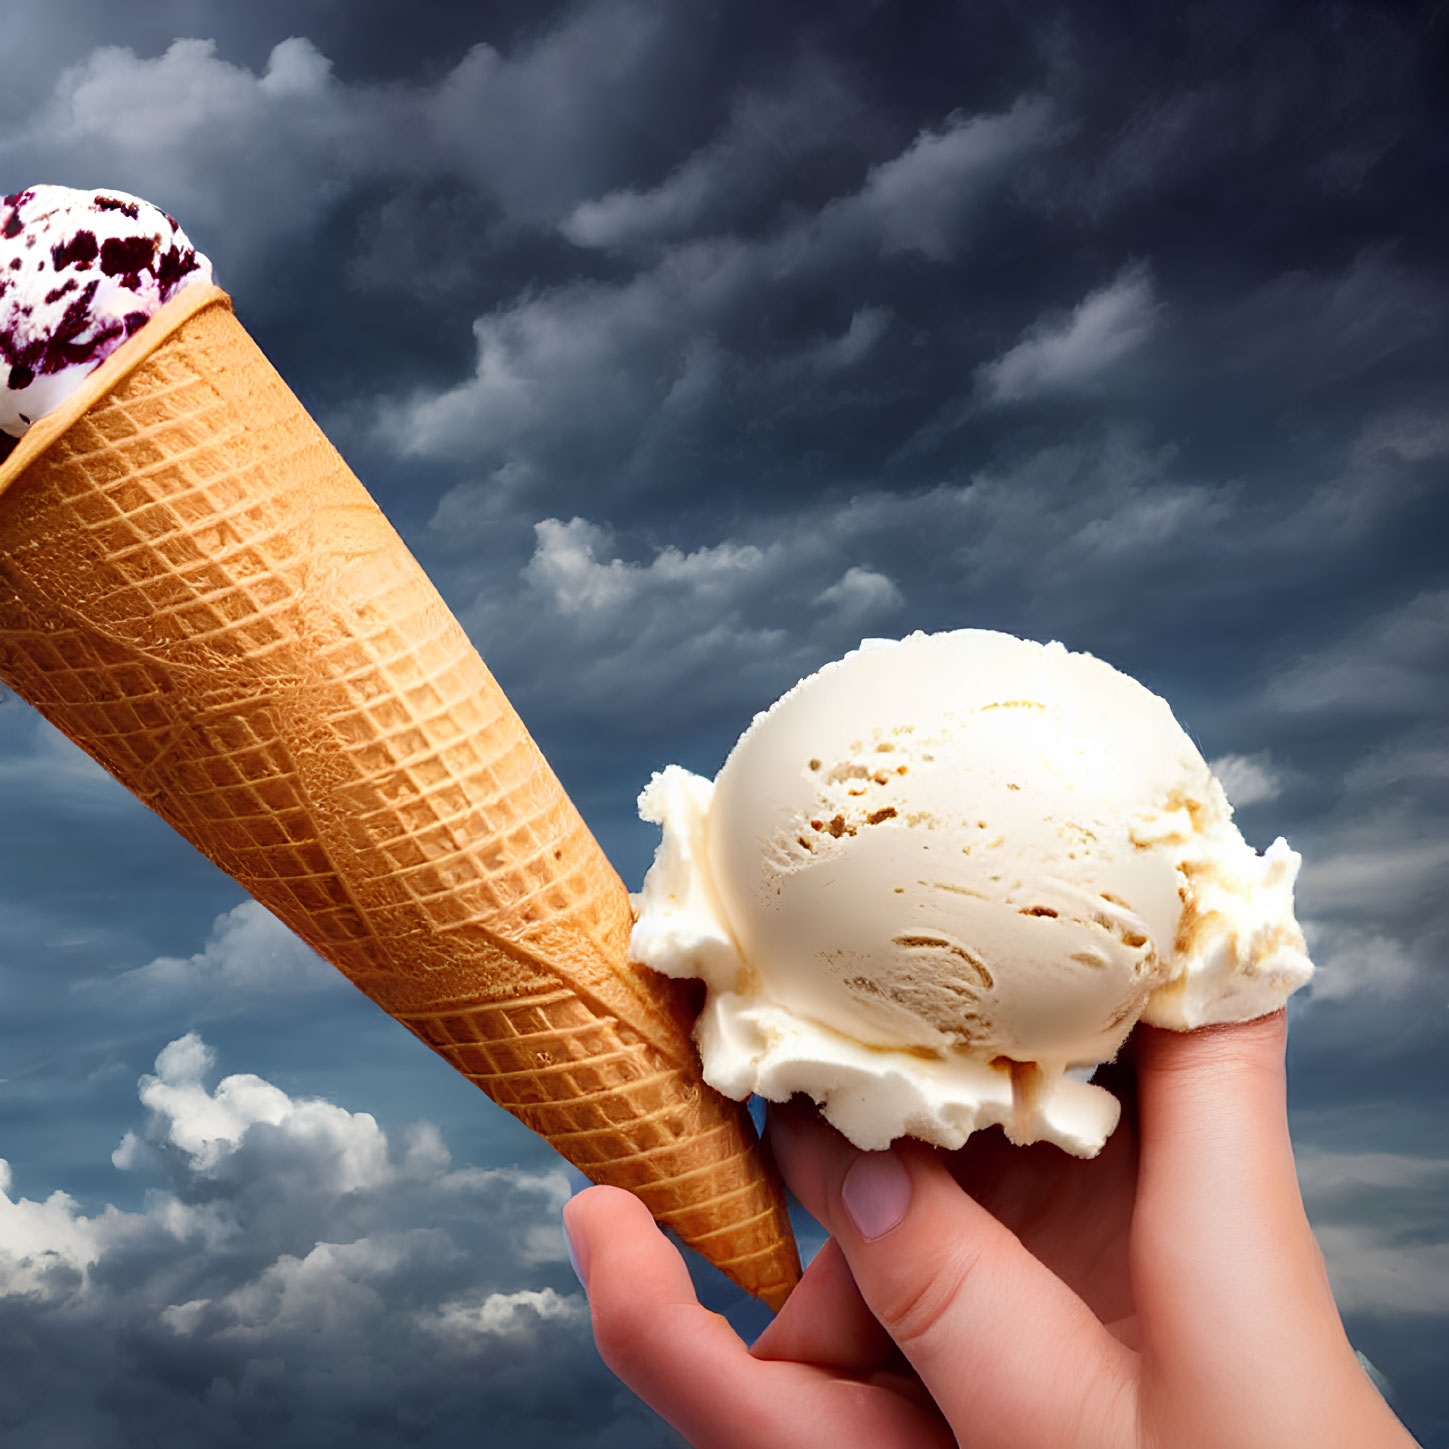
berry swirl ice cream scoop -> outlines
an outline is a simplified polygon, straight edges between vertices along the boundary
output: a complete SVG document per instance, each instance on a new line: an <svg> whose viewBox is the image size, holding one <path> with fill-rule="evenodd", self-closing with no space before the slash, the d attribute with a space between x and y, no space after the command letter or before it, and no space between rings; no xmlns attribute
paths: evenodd
<svg viewBox="0 0 1449 1449"><path fill-rule="evenodd" d="M800 683L749 726L713 783L671 765L641 795L641 815L663 826L663 841L639 897L632 958L671 975L703 978L709 995L696 1029L706 1081L728 1096L809 1094L859 1148L878 1149L905 1133L953 1149L976 1129L1000 1123L1015 1142L1050 1141L1079 1156L1093 1156L1117 1123L1118 1102L1082 1077L1113 1057L1136 1021L1182 1030L1272 1013L1312 974L1291 900L1299 858L1280 838L1260 857L1240 836L1223 790L1163 699L1092 656L985 631L965 630L865 646Z"/></svg>
<svg viewBox="0 0 1449 1449"><path fill-rule="evenodd" d="M90 373L184 286L212 281L212 266L170 216L146 201L116 190L89 191L39 184L0 199L0 433L16 439L70 396ZM9 450L0 437L0 455Z"/></svg>

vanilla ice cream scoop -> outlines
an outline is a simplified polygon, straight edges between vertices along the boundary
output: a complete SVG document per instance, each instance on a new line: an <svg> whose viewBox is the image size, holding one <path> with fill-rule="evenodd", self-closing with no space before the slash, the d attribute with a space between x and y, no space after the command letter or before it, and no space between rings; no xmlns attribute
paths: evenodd
<svg viewBox="0 0 1449 1449"><path fill-rule="evenodd" d="M169 215L139 198L117 191L82 191L54 185L37 185L0 200L0 434L18 437L67 398L93 370L184 286L212 280L211 265Z"/></svg>
<svg viewBox="0 0 1449 1449"><path fill-rule="evenodd" d="M663 826L663 839L638 899L631 957L669 975L702 977L708 998L696 1029L706 1080L730 1097L810 1095L857 1146L874 1150L905 1134L953 1149L977 1128L1000 1123L1014 1142L1050 1141L1077 1155L1092 1156L1117 1124L1118 1102L1085 1078L1115 1054L1136 1021L1182 1030L1277 1010L1312 973L1291 901L1299 859L1280 838L1260 857L1238 833L1224 792L1163 699L1094 657L983 630L870 642L803 681L749 726L713 783L671 765L639 797L642 816Z"/></svg>

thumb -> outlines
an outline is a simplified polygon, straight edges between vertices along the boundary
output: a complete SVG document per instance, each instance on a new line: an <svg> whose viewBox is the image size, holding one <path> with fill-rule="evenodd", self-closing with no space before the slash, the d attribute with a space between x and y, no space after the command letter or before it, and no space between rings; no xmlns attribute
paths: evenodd
<svg viewBox="0 0 1449 1449"><path fill-rule="evenodd" d="M1301 1202L1288 1130L1284 1058L1286 1035L1284 1012L1255 1020L1183 1033L1141 1027L1134 1044L1140 1131L1139 1190L1134 1222L1134 1278L1140 1314L1180 1312L1191 1322L1203 1323L1205 1303L1243 1301L1249 1286L1280 1302L1285 1301L1275 1289L1304 1281L1305 1257L1314 1260L1307 1277L1328 1290Z"/></svg>
<svg viewBox="0 0 1449 1449"><path fill-rule="evenodd" d="M1139 1184L1132 1240L1133 1291L1144 1341L1154 1346L1153 1372L1170 1376L1176 1368L1192 1381L1182 1386L1221 1414L1225 1397L1273 1363L1283 1383L1321 1384L1323 1362L1343 1361L1345 1382L1353 1382L1351 1349L1340 1322L1322 1259L1301 1202L1287 1123L1284 1012L1257 1020L1181 1033L1141 1027L1134 1045L1140 1128ZM1302 1407L1280 1392L1285 1421Z"/></svg>
<svg viewBox="0 0 1449 1449"><path fill-rule="evenodd" d="M837 1240L870 1309L906 1355L963 1444L1020 1448L1128 1441L1134 1421L1134 1356L1107 1332L1088 1307L1022 1245L1016 1236L962 1190L936 1152L908 1141L887 1152L861 1153L813 1114L792 1108L772 1115L770 1133L776 1159L795 1193Z"/></svg>

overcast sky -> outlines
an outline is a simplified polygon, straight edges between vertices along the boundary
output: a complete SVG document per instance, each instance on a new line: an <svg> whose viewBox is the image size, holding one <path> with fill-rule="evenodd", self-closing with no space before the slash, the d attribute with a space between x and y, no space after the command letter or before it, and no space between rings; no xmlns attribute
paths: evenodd
<svg viewBox="0 0 1449 1449"><path fill-rule="evenodd" d="M1352 1336L1426 1445L1449 1446L1442 1345L1449 1340L1449 831L1449 7L1431 0L971 3L450 0L1 0L0 193L43 181L131 190L169 209L212 260L241 317L377 496L469 630L632 888L656 842L633 808L650 771L674 760L711 775L756 709L859 638L954 626L991 626L1096 652L1161 692L1222 775L1252 844L1284 833L1305 858L1298 901L1321 974L1292 1010L1292 1107L1303 1185ZM28 1445L667 1445L677 1441L601 1369L557 1222L570 1185L558 1158L357 994L14 697L0 690L0 1223L0 1438Z"/></svg>

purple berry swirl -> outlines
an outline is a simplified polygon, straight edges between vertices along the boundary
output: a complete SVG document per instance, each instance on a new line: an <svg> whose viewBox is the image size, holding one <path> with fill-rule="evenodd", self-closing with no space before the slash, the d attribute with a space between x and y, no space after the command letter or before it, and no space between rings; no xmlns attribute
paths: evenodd
<svg viewBox="0 0 1449 1449"><path fill-rule="evenodd" d="M148 202L119 191L85 191L40 184L0 199L0 458L31 425L61 404L101 362L187 284L212 281L211 262L195 249L173 218Z"/></svg>

